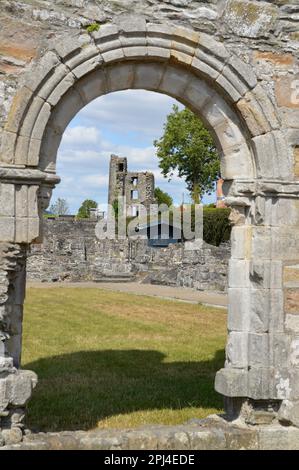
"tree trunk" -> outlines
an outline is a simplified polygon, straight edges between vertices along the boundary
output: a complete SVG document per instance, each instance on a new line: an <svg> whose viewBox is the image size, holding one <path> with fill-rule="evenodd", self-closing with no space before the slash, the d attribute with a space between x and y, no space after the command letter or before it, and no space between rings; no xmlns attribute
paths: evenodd
<svg viewBox="0 0 299 470"><path fill-rule="evenodd" d="M201 189L199 183L195 182L194 181L191 195L193 203L195 204L199 204L201 200Z"/></svg>

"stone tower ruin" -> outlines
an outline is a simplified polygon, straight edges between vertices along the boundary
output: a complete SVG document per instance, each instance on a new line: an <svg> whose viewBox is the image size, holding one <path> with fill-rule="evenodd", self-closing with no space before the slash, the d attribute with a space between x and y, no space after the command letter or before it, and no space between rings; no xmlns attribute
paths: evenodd
<svg viewBox="0 0 299 470"><path fill-rule="evenodd" d="M109 183L108 202L111 206L114 201L121 197L125 197L125 210L127 216L138 216L143 206L148 209L150 205L155 203L154 193L155 185L154 175L150 172L128 172L127 158L111 154L109 172Z"/></svg>

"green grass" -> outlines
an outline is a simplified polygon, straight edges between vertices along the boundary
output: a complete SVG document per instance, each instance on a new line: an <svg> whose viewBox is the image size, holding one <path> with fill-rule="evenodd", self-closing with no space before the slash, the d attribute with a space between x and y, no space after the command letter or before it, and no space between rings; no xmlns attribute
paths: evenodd
<svg viewBox="0 0 299 470"><path fill-rule="evenodd" d="M95 289L50 287L52 288L30 288L27 292L24 320L24 339L22 368L36 371L39 377L39 383L29 404L27 423L32 429L52 431L61 430L118 427L128 428L150 423L171 424L181 423L193 417L203 418L209 414L222 411L222 399L213 389L215 372L223 366L226 329L226 311L197 305Z"/></svg>

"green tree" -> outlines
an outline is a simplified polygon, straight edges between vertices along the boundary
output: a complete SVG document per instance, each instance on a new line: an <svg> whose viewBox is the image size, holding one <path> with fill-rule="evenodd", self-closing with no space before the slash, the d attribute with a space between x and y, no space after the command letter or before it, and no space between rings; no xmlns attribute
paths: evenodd
<svg viewBox="0 0 299 470"><path fill-rule="evenodd" d="M154 141L159 161L159 167L161 168L163 175L171 180L175 170L177 171L179 176L185 179L187 188L190 193L194 203L199 203L204 193L211 193L214 188L214 182L219 177L220 169L220 159L211 135L196 115L187 108L180 111L177 105L173 105L173 111L167 116L167 120L164 126L164 135L158 140Z"/></svg>
<svg viewBox="0 0 299 470"><path fill-rule="evenodd" d="M58 215L65 215L69 214L69 206L67 200L63 198L58 198L55 203L54 203L50 206L49 211L51 214Z"/></svg>
<svg viewBox="0 0 299 470"><path fill-rule="evenodd" d="M93 200L89 199L86 199L81 205L78 211L77 217L80 218L89 218L90 216L90 209L95 208L97 208L97 203Z"/></svg>
<svg viewBox="0 0 299 470"><path fill-rule="evenodd" d="M170 206L173 204L173 200L171 196L166 192L165 192L158 187L156 187L154 191L154 196L156 200L158 205L165 204L168 206Z"/></svg>

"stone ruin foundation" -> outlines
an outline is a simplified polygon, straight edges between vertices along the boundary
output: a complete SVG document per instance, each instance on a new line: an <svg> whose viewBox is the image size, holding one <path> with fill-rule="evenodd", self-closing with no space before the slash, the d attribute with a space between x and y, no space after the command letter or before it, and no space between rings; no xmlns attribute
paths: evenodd
<svg viewBox="0 0 299 470"><path fill-rule="evenodd" d="M34 373L20 369L22 324L22 307L24 299L26 259L29 245L42 239L41 217L50 200L52 189L60 181L55 172L57 151L64 129L75 114L94 98L117 90L142 89L164 93L176 98L200 116L211 131L221 155L221 173L224 180L223 189L233 213L232 246L228 279L229 310L226 362L216 376L215 389L225 397L227 415L234 423L210 421L178 427L101 434L100 442L88 443L81 434L42 437L45 446L55 446L60 438L66 447L72 442L84 447L92 444L112 448L155 446L172 448L204 446L212 447L298 448L299 406L299 284L298 278L299 226L299 188L298 5L285 1L210 0L205 2L168 0L163 1L127 0L125 9L120 2L64 0L48 8L48 3L28 0L21 2L3 0L1 4L0 59L0 260L0 413L1 443L9 445L22 439L25 408L37 381ZM86 27L95 22L101 26L92 32ZM23 445L34 447L34 439L26 438Z"/></svg>
<svg viewBox="0 0 299 470"><path fill-rule="evenodd" d="M200 249L191 249L193 244L175 243L165 247L151 247L146 238L100 239L96 237L96 220L89 219L71 220L60 218L58 219L44 219L43 224L43 242L39 244L32 244L27 255L27 280L45 282L69 281L73 282L88 281L110 281L121 282L134 281L144 283L194 288L198 290L204 290L227 291L227 272L230 253L230 243L223 243L218 247L204 243Z"/></svg>

